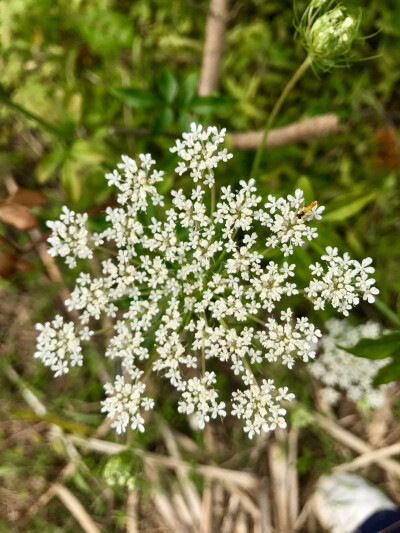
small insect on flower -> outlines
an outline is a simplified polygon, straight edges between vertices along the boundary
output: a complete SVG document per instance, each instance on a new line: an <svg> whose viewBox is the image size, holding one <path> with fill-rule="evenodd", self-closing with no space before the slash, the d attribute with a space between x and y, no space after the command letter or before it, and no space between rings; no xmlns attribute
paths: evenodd
<svg viewBox="0 0 400 533"><path fill-rule="evenodd" d="M316 206L318 202L317 201L313 201L310 205L300 210L296 215L298 219L300 219L308 212L314 207Z"/></svg>

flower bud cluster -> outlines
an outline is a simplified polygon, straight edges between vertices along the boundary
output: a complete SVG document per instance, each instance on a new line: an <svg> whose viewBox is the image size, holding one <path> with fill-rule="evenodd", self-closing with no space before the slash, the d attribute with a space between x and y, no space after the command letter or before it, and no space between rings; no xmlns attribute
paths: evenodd
<svg viewBox="0 0 400 533"><path fill-rule="evenodd" d="M360 15L356 15L350 11L340 3L336 4L336 0L312 0L303 15L297 27L297 33L302 43L308 54L308 57L314 69L328 70L333 67L348 63L350 59L350 55L352 44L357 38L360 21Z"/></svg>

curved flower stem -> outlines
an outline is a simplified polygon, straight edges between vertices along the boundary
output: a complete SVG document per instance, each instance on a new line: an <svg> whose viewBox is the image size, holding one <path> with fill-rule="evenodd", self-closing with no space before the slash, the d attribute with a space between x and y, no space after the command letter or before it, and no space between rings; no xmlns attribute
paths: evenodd
<svg viewBox="0 0 400 533"><path fill-rule="evenodd" d="M216 199L216 195L215 184L214 184L211 189L211 218L213 218L214 210L215 212Z"/></svg>
<svg viewBox="0 0 400 533"><path fill-rule="evenodd" d="M260 319L259 318L249 314L248 313L247 317L252 320L256 322L264 327L266 326L265 322Z"/></svg>
<svg viewBox="0 0 400 533"><path fill-rule="evenodd" d="M255 178L258 172L261 160L263 154L268 133L272 127L277 116L282 106L288 95L301 77L311 64L311 59L309 55L306 58L293 75L283 90L279 98L275 104L269 116L266 124L261 142L258 147L255 157L250 175L250 178Z"/></svg>

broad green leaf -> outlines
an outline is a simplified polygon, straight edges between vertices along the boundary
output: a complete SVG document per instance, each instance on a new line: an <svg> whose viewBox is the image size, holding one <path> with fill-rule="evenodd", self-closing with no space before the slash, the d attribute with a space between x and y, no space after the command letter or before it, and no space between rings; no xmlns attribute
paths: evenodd
<svg viewBox="0 0 400 533"><path fill-rule="evenodd" d="M153 135L159 135L168 129L168 128L172 123L174 118L174 114L171 108L166 108L157 113L155 118L153 127L152 131Z"/></svg>
<svg viewBox="0 0 400 533"><path fill-rule="evenodd" d="M36 167L35 172L36 180L42 184L48 181L52 176L58 167L62 162L66 156L66 151L60 148L49 153L44 156Z"/></svg>
<svg viewBox="0 0 400 533"><path fill-rule="evenodd" d="M389 383L395 380L400 377L400 352L393 357L392 361L380 369L377 373L374 380L374 385L377 386L383 384Z"/></svg>
<svg viewBox="0 0 400 533"><path fill-rule="evenodd" d="M178 91L178 84L175 78L169 69L165 68L161 73L157 80L157 86L160 94L165 102L170 103L174 100Z"/></svg>
<svg viewBox="0 0 400 533"><path fill-rule="evenodd" d="M190 107L192 111L201 115L204 115L216 113L222 113L227 111L232 110L236 102L234 99L228 96L206 96L202 97L197 97L193 102Z"/></svg>
<svg viewBox="0 0 400 533"><path fill-rule="evenodd" d="M325 221L334 222L339 222L345 220L350 217L353 216L363 209L365 206L376 198L376 192L372 192L366 195L327 213L323 218Z"/></svg>
<svg viewBox="0 0 400 533"><path fill-rule="evenodd" d="M157 96L151 92L138 89L130 88L112 88L110 91L111 93L122 101L127 105L134 108L145 109L155 108L161 104L161 102Z"/></svg>
<svg viewBox="0 0 400 533"><path fill-rule="evenodd" d="M344 347L340 346L340 348L354 355L374 360L383 359L391 355L396 350L400 348L400 331L396 331L391 333L383 335L380 337L375 339L365 338L360 340L355 346L349 347Z"/></svg>
<svg viewBox="0 0 400 533"><path fill-rule="evenodd" d="M198 81L198 73L190 73L184 80L181 85L179 90L177 99L179 106L183 108L192 102L196 94L197 87Z"/></svg>

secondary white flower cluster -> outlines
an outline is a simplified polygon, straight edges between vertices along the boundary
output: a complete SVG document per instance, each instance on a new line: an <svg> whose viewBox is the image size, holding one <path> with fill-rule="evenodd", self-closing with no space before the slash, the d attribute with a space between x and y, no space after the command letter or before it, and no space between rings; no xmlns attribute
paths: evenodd
<svg viewBox="0 0 400 533"><path fill-rule="evenodd" d="M125 381L124 376L117 375L114 384L107 383L105 386L105 391L108 396L102 403L102 412L106 412L110 418L115 419L110 427L115 427L118 434L125 432L128 425L134 429L138 428L140 432L144 432L144 420L141 414L140 409L148 410L154 408L154 400L143 395L146 385L139 380L143 373L137 369L130 377L134 380L134 384Z"/></svg>
<svg viewBox="0 0 400 533"><path fill-rule="evenodd" d="M80 335L75 332L75 324L72 322L65 323L61 315L56 315L53 321L43 324L37 324L36 329L40 332L37 339L36 351L34 357L38 358L55 373L55 377L68 373L70 367L78 366L82 366L83 361L82 350L80 343L82 339L89 340L91 333L86 327L81 329Z"/></svg>
<svg viewBox="0 0 400 533"><path fill-rule="evenodd" d="M183 141L177 139L176 146L171 149L171 152L176 153L183 161L179 162L175 171L180 175L189 170L194 182L201 181L210 187L214 186L214 174L213 169L217 167L219 161L226 161L234 156L225 149L219 151L219 146L224 140L226 129L219 130L215 127L209 127L205 131L202 126L191 123L191 133L183 133Z"/></svg>
<svg viewBox="0 0 400 533"><path fill-rule="evenodd" d="M172 191L170 199L164 199L155 188L164 173L152 170L154 162L149 154L140 156L140 165L125 155L117 170L107 176L109 184L117 188L119 206L107 208L105 216L107 227L100 233L95 233L84 245L88 250L100 245L101 273L94 277L87 273L80 273L67 305L69 310L79 310L81 333L72 338L87 340L104 314L113 321L113 333L105 350L108 360L118 360L119 375L114 384L107 384L103 410L112 419L117 431L122 433L129 425L142 431L145 427L142 411L153 407L153 401L144 395L146 382L152 372L162 374L179 393L178 412L196 416L200 428L213 419L226 416L228 411L244 421L245 429L249 436L285 426L285 403L294 397L285 387L277 388L268 375L268 364L279 363L291 369L297 361L307 361L315 356L314 345L322 333L305 317L295 317L286 300L303 292L294 281L296 264L283 261L298 247L317 236L316 229L311 223L320 219L323 208L314 203L306 207L302 191L298 190L286 198L275 198L270 195L265 203L257 192L254 180L239 182L238 187L228 186L215 191L214 170L218 163L231 156L219 148L225 132L192 125L191 131L171 150L183 159L177 170L178 174L187 171L198 185ZM370 271L369 262L357 265L345 256L345 260L332 259L326 275L317 270L306 294L319 308L329 301L344 313L358 302L357 293L373 299L371 284L365 275ZM64 324L48 327L47 337L61 338L63 350L62 363L74 360L68 350L80 353L80 348L63 340ZM232 371L236 390L230 398L221 397L217 377L228 370ZM48 364L54 344L46 352L41 334L38 355ZM83 244L79 240L69 243L69 254L76 258ZM265 258L274 247L281 257L274 261ZM53 245L53 253L65 256L64 251ZM110 248L110 258L104 259L104 247ZM256 366L261 368L261 377L253 374Z"/></svg>
<svg viewBox="0 0 400 533"><path fill-rule="evenodd" d="M88 247L88 232L86 228L86 223L88 219L88 214L78 214L70 210L65 206L62 207L63 213L57 221L48 221L47 226L53 231L48 240L50 247L48 251L51 256L60 256L66 258L66 264L71 268L76 267L76 258L84 259L91 258L93 254L92 249Z"/></svg>
<svg viewBox="0 0 400 533"><path fill-rule="evenodd" d="M350 259L349 254L345 253L342 257L338 256L338 248L326 247L326 254L320 258L328 264L326 272L319 262L310 266L312 273L318 279L313 279L305 290L309 298L314 304L315 309L323 309L326 302L330 302L333 307L337 309L346 316L350 315L348 311L358 304L360 299L358 295L362 294L363 300L373 303L375 299L375 295L379 293L378 289L374 287L375 279L367 277L369 274L374 272L374 268L370 266L372 262L372 258L366 258L360 264L358 261Z"/></svg>
<svg viewBox="0 0 400 533"><path fill-rule="evenodd" d="M321 393L323 399L327 405L335 405L343 395L364 408L377 409L384 404L387 385L382 385L378 388L373 388L373 380L378 370L389 362L390 358L382 360L370 360L355 356L343 350L339 346L349 347L355 345L361 338L377 338L382 332L381 327L378 323L371 322L355 327L345 320L331 319L325 324L328 332L319 342L320 354L316 360L308 367L311 374L322 383Z"/></svg>

